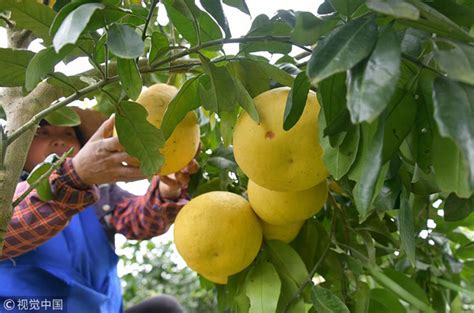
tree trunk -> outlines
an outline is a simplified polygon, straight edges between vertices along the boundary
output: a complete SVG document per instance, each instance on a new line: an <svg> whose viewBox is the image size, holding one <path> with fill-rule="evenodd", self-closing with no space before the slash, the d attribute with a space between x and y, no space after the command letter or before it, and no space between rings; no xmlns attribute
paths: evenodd
<svg viewBox="0 0 474 313"><path fill-rule="evenodd" d="M28 151L36 129L32 129L27 131L7 147L4 162L4 167L0 169L0 257L2 253L4 241L4 236L9 223L13 214L12 205L12 201L16 187L24 165ZM20 87L10 88L0 88L0 102L6 114L7 123L5 129L5 134L9 134L23 125L57 98L53 88L43 83L24 98ZM9 46L13 48L26 48L32 40L31 33L23 30L8 30L8 37Z"/></svg>

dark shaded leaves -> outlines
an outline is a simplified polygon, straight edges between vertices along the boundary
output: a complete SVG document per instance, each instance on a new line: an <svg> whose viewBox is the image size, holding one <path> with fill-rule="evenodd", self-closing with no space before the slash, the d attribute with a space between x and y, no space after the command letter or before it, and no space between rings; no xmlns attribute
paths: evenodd
<svg viewBox="0 0 474 313"><path fill-rule="evenodd" d="M288 131L297 123L303 112L305 107L308 94L310 87L310 83L307 76L305 72L300 72L296 78L287 99L285 108L283 126L284 130Z"/></svg>
<svg viewBox="0 0 474 313"><path fill-rule="evenodd" d="M309 61L307 71L312 83L315 84L332 75L349 69L369 55L377 38L377 28L373 20L369 18L361 18L353 21L331 32L328 37L317 45Z"/></svg>
<svg viewBox="0 0 474 313"><path fill-rule="evenodd" d="M132 156L140 159L140 169L143 174L147 176L151 176L158 173L164 161L163 156L159 154L159 149L163 147L165 141L162 132L147 121L147 112L144 107L137 103L129 101L123 101L118 104L116 115L116 127L120 142L128 153Z"/></svg>

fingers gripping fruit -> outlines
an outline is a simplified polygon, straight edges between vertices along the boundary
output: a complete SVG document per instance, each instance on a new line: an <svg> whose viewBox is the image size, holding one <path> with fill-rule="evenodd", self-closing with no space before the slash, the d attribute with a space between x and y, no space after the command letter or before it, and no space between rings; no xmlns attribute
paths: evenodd
<svg viewBox="0 0 474 313"><path fill-rule="evenodd" d="M200 139L200 130L196 114L193 112L188 112L184 119L178 124L172 134L165 142L164 148L160 149L160 153L164 156L164 163L158 174L163 175L167 175L178 171L185 167L194 157L199 146ZM148 114L147 121L159 128L162 122L166 110L170 102L178 91L174 86L163 84L155 84L147 89L146 91L142 92L136 102L140 104L147 110ZM139 165L135 163L132 165Z"/></svg>
<svg viewBox="0 0 474 313"><path fill-rule="evenodd" d="M247 200L241 196L228 192L216 191L203 194L193 199L181 209L176 219L174 229L174 240L178 251L189 267L211 281L220 284L226 284L229 276L239 272L249 266L258 253L262 242L262 229L259 219L252 210Z"/></svg>
<svg viewBox="0 0 474 313"><path fill-rule="evenodd" d="M317 120L320 107L315 93L311 91L308 95L306 105L301 117L294 127L288 131L283 130L283 118L288 95L290 88L282 87L267 91L259 95L254 99L256 107L260 117L259 125L245 112L240 115L236 124L233 138L234 152L236 161L245 174L256 183L268 189L280 191L295 191L307 189L323 181L329 175L322 161L322 149L319 143L318 125Z"/></svg>

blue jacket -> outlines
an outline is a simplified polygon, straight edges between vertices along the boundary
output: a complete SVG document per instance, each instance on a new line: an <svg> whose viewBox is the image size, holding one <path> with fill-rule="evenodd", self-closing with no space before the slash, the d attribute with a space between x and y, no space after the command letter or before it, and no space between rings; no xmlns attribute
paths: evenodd
<svg viewBox="0 0 474 313"><path fill-rule="evenodd" d="M7 312L25 312L20 306L26 301L46 300L45 304L55 301L56 305L62 304L63 308L62 312L72 313L108 313L123 312L120 280L117 274L117 266L118 258L114 251L113 240L113 231L109 230L103 221L108 209L120 198L124 195L124 191L113 185L105 185L100 188L101 197L99 202L87 208L73 217L67 226L55 236L37 248L27 253L9 260L0 261L0 313L4 308L5 303L12 309ZM45 305L37 312L61 312Z"/></svg>

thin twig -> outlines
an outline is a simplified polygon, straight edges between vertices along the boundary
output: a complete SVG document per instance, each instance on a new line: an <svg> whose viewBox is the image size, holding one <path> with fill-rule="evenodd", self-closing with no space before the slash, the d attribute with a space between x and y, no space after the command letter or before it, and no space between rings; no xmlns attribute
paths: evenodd
<svg viewBox="0 0 474 313"><path fill-rule="evenodd" d="M91 54L90 54L83 48L79 46L78 47L83 53L87 55L89 60L91 61L93 65L101 74L102 78L106 78L106 76L101 66L96 61Z"/></svg>
<svg viewBox="0 0 474 313"><path fill-rule="evenodd" d="M144 27L142 35L142 40L144 41L146 37L146 33L152 16L153 16L153 12L159 1L160 0L152 0L151 6L149 11L148 14Z"/></svg>
<svg viewBox="0 0 474 313"><path fill-rule="evenodd" d="M32 128L50 113L72 102L81 98L89 93L97 90L107 85L115 82L119 80L118 74L115 76L106 78L93 85L86 87L71 95L65 99L51 106L35 115L27 122L8 136L7 145L9 145L25 132ZM231 43L252 42L267 40L283 42L289 42L290 38L286 36L270 36L267 35L263 36L247 37L235 38L221 39L210 41L173 55L166 59L155 64L150 68L139 69L142 73L160 70L160 66L161 66L196 52L202 49L214 46ZM108 77L108 60L105 64L106 70L106 74ZM108 50L106 47L107 53L108 55Z"/></svg>
<svg viewBox="0 0 474 313"><path fill-rule="evenodd" d="M296 60L300 60L306 57L311 55L312 52L306 51L303 52L299 54L294 57Z"/></svg>
<svg viewBox="0 0 474 313"><path fill-rule="evenodd" d="M444 76L446 75L442 72L430 66L425 64L416 58L405 53L403 53L402 56L406 59L420 66L420 67L428 69L439 75Z"/></svg>
<svg viewBox="0 0 474 313"><path fill-rule="evenodd" d="M71 95L65 99L55 104L40 112L34 116L27 122L8 136L7 145L9 145L14 141L22 134L33 127L37 124L46 116L50 113L82 97L91 92L111 83L118 81L118 76L115 76L106 80L103 80L96 84L86 87Z"/></svg>
<svg viewBox="0 0 474 313"><path fill-rule="evenodd" d="M58 169L68 156L73 152L74 148L71 147L70 149L61 156L62 157L52 164L51 168L42 175L34 182L30 185L26 191L15 200L12 204L12 208L14 208L20 204L31 192L34 189L45 179L48 178L53 171Z"/></svg>

